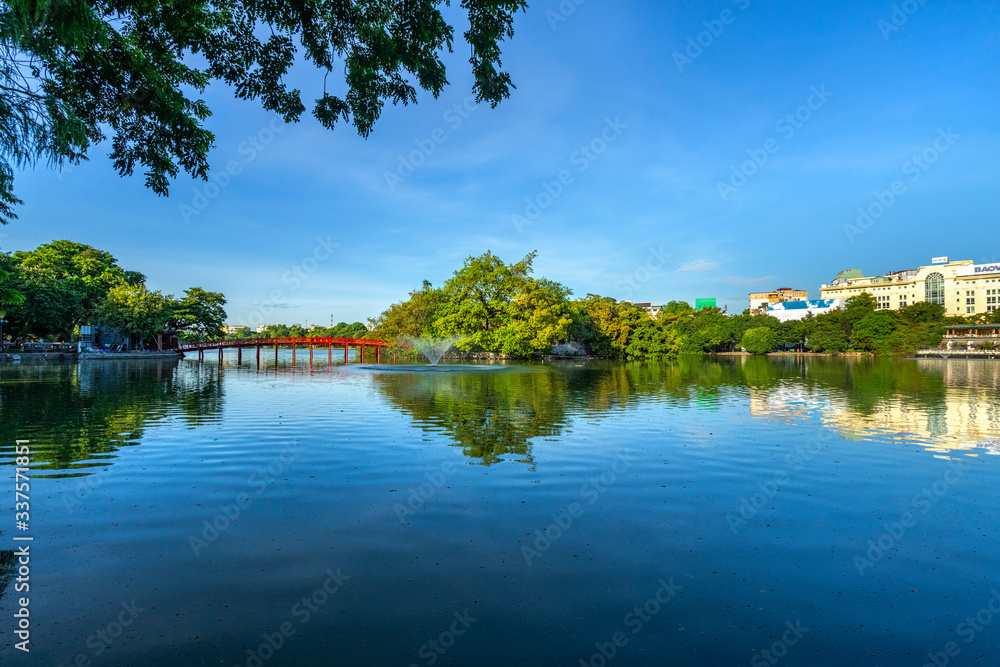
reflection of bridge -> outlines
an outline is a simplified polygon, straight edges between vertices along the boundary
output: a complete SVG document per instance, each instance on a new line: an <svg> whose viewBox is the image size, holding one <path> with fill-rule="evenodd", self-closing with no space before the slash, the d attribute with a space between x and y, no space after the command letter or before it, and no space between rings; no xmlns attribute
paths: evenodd
<svg viewBox="0 0 1000 667"><path fill-rule="evenodd" d="M351 346L357 348L360 362L364 363L365 347L374 347L376 351L376 363L381 363L381 348L390 346L386 341L374 339L321 337L277 337L269 338L219 340L182 344L176 349L182 353L198 351L199 361L204 361L204 351L218 349L220 363L224 349L238 349L238 362L242 364L242 349L247 348L256 348L256 357L258 366L260 362L261 348L274 346L275 361L277 361L279 347L291 347L293 365L295 361L296 348L308 345L310 363L312 363L315 348L327 348L330 364L332 360L333 347L344 348L344 363L348 364L348 352Z"/></svg>

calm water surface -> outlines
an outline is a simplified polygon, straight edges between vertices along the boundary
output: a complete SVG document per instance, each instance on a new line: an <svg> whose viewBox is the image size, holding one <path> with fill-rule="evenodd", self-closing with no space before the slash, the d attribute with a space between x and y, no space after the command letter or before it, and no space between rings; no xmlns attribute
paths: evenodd
<svg viewBox="0 0 1000 667"><path fill-rule="evenodd" d="M0 549L14 548L13 440L30 439L34 453L31 489L31 654L11 647L16 595L9 565L0 584L0 664L89 665L910 665L994 665L1000 663L1000 593L1000 480L1000 364L986 361L685 359L675 363L519 365L434 372L301 364L224 362L33 364L0 365L0 460L5 484Z"/></svg>

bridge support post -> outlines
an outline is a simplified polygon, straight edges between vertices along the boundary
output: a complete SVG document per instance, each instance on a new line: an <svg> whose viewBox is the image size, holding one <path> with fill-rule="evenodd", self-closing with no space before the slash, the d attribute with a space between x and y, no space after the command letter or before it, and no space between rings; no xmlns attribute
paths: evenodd
<svg viewBox="0 0 1000 667"><path fill-rule="evenodd" d="M358 347L360 347L360 363L364 364L364 354L365 348L364 344L362 344Z"/></svg>
<svg viewBox="0 0 1000 667"><path fill-rule="evenodd" d="M313 359L314 347L313 343L309 343L309 353L310 359L309 363L311 368L313 363Z"/></svg>
<svg viewBox="0 0 1000 667"><path fill-rule="evenodd" d="M275 366L277 370L278 358L278 344L275 344L274 348L275 356Z"/></svg>
<svg viewBox="0 0 1000 667"><path fill-rule="evenodd" d="M331 340L329 343L328 355L329 357L328 361L328 365L332 366L332 349L333 345Z"/></svg>
<svg viewBox="0 0 1000 667"><path fill-rule="evenodd" d="M346 343L344 343L344 362L345 366L348 365L348 357L349 345Z"/></svg>
<svg viewBox="0 0 1000 667"><path fill-rule="evenodd" d="M376 364L380 364L381 363L380 358L381 346L377 346L376 349Z"/></svg>
<svg viewBox="0 0 1000 667"><path fill-rule="evenodd" d="M242 365L242 346L238 346L238 365Z"/></svg>
<svg viewBox="0 0 1000 667"><path fill-rule="evenodd" d="M260 364L260 354L261 348L259 344L257 347L256 345L256 365L259 370Z"/></svg>
<svg viewBox="0 0 1000 667"><path fill-rule="evenodd" d="M219 353L219 364L222 365L223 359L223 349L221 345L220 345L218 349Z"/></svg>
<svg viewBox="0 0 1000 667"><path fill-rule="evenodd" d="M293 341L292 346L292 365L294 369L294 367L296 359L296 345Z"/></svg>

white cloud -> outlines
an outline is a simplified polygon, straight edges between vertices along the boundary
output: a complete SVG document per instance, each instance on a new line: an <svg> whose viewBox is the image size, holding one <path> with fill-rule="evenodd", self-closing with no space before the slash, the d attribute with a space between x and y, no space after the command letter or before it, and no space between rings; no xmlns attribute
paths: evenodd
<svg viewBox="0 0 1000 667"><path fill-rule="evenodd" d="M711 270L717 267L718 263L702 259L698 259L684 264L677 270L684 272L694 272Z"/></svg>

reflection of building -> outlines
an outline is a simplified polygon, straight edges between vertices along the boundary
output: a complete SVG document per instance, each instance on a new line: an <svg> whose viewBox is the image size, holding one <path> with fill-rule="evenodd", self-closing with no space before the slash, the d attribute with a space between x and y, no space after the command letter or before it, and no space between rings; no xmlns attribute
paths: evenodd
<svg viewBox="0 0 1000 667"><path fill-rule="evenodd" d="M970 261L947 262L947 258L938 258L942 263L910 270L894 271L877 277L864 277L860 270L852 269L841 272L831 284L821 286L821 295L825 298L848 298L867 292L875 298L879 308L893 310L924 301L944 306L948 315L962 315L991 312L1000 308L1000 263L975 265Z"/></svg>
<svg viewBox="0 0 1000 667"><path fill-rule="evenodd" d="M795 290L786 287L779 288L771 292L758 292L749 294L750 311L751 315L758 314L767 314L769 304L772 304L789 301L801 301L808 298L808 292L801 290Z"/></svg>
<svg viewBox="0 0 1000 667"><path fill-rule="evenodd" d="M1000 363L976 360L967 361L953 360L943 364L937 361L920 361L921 372L932 373L941 368L944 382L944 395L916 403L912 397L900 392L895 392L866 405L863 410L852 406L849 393L831 393L830 387L810 388L799 385L778 385L772 388L750 388L750 414L756 416L765 416L791 423L804 423L811 415L819 418L824 425L837 431L840 437L852 440L875 439L895 440L920 445L931 451L944 452L973 449L984 449L990 454L1000 454L1000 403L994 399L1000 386Z"/></svg>
<svg viewBox="0 0 1000 667"><path fill-rule="evenodd" d="M842 308L844 303L843 299L822 299L820 300L786 301L768 304L767 314L776 318L783 322L793 320L803 319L809 314L816 316Z"/></svg>

